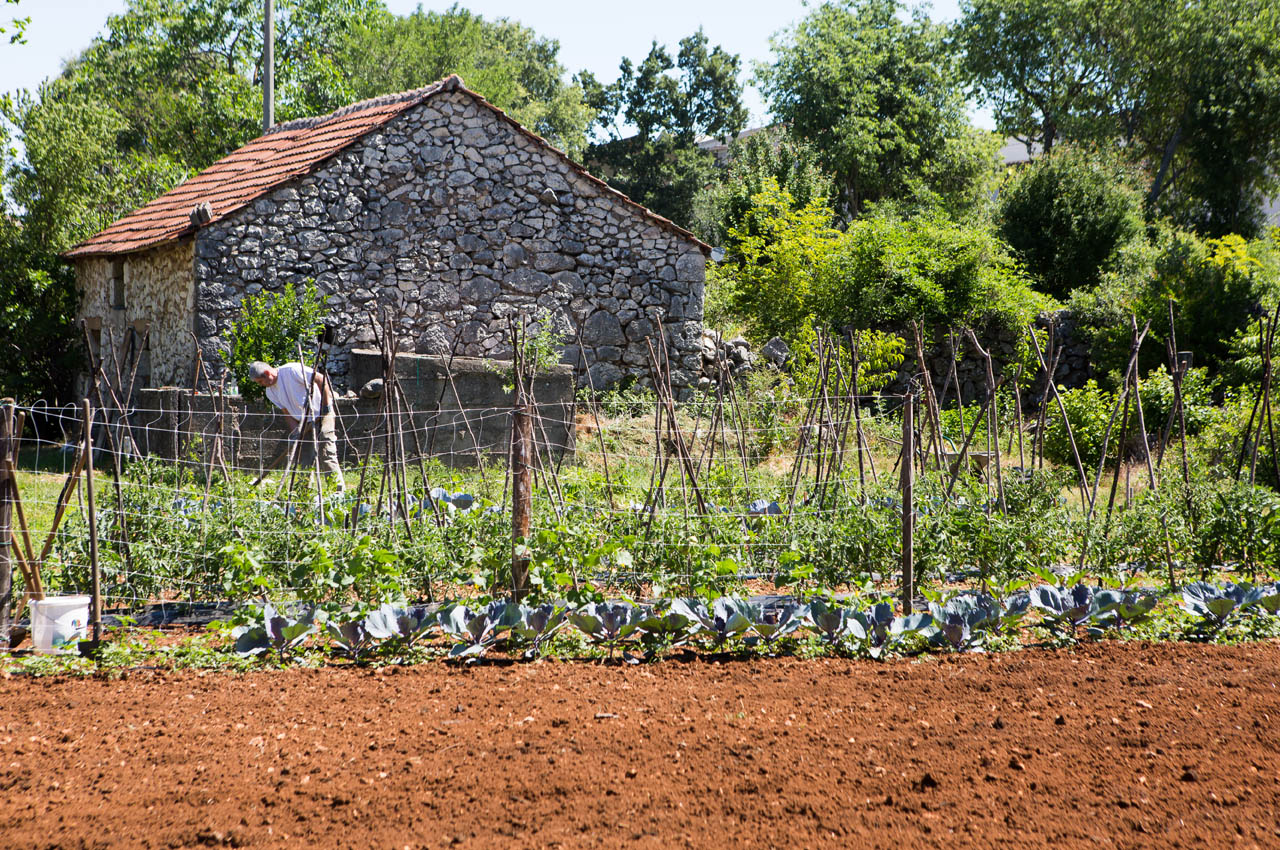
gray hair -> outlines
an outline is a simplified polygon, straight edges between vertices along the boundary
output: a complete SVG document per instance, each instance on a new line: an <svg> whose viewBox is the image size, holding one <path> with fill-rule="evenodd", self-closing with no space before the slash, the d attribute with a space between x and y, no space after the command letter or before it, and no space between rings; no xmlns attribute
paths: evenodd
<svg viewBox="0 0 1280 850"><path fill-rule="evenodd" d="M263 361L253 361L250 365L248 370L249 378L255 381L266 374L271 367L269 364Z"/></svg>

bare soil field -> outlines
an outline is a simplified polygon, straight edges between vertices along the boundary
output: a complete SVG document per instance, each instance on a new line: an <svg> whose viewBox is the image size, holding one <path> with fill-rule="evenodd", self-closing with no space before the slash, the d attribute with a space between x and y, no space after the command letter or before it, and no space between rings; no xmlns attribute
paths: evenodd
<svg viewBox="0 0 1280 850"><path fill-rule="evenodd" d="M25 848L250 846L327 848L662 847L1280 847L1280 645L1217 647L1104 643L1075 649L878 663L840 660L678 660L638 667L562 662L458 668L434 663L411 668L291 670L247 674L130 672L124 680L11 678L0 682L0 846Z"/></svg>

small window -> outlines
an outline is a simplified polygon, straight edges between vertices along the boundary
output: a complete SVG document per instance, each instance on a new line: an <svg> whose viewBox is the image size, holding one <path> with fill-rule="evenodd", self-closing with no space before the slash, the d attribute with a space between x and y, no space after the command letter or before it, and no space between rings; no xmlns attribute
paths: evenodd
<svg viewBox="0 0 1280 850"><path fill-rule="evenodd" d="M111 306L115 309L124 309L125 305L125 295L124 260L111 260L111 285L112 297Z"/></svg>

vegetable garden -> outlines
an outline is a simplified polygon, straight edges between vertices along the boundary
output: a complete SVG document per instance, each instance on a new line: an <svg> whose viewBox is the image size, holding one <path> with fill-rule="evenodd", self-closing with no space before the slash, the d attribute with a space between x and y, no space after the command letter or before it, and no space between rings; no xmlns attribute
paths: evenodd
<svg viewBox="0 0 1280 850"><path fill-rule="evenodd" d="M943 407L952 390L918 374L907 396L861 390L883 384L895 361L863 361L841 341L818 336L806 364L676 401L661 354L654 352L654 388L582 392L574 451L547 443L545 428L532 424L523 487L511 455L468 453L480 466L459 467L457 457L417 455L404 447L429 445L430 411L414 411L394 393L395 351L386 348L388 399L342 492L294 466L261 484L267 458L237 469L220 444L235 422L174 433L179 462L136 456L160 414L113 403L84 411L8 408L45 430L17 444L16 465L48 472L21 473L22 545L13 547L24 574L50 592L88 592L97 572L109 622L129 623L149 604L180 613L184 605L218 602L230 615L216 627L229 656L367 662L441 655L471 663L492 652L527 659L550 653L652 661L686 647L759 653L834 652L875 658L1126 636L1209 640L1280 635L1276 565L1280 564L1280 499L1257 478L1270 460L1255 411L1243 433L1216 446L1174 427L1188 418L1180 393L1161 412L1169 425L1149 436L1138 379L1104 400L1097 434L1071 408L1096 398L1043 386L1036 405L1031 383L1015 392L990 379L988 401ZM534 366L516 362L514 415L526 410ZM77 430L104 446L87 465L85 445L47 438ZM103 381L98 401L127 395ZM1135 327L1131 374L1142 340ZM100 482L92 511L87 483Z"/></svg>
<svg viewBox="0 0 1280 850"><path fill-rule="evenodd" d="M1196 844L1231 830L1260 847L1274 839L1263 813L1280 801L1280 747L1270 726L1280 624L1275 494L1263 481L1270 456L1256 426L1227 407L1193 408L1195 439L1165 429L1136 457L1121 394L1065 393L1056 424L1049 388L1036 408L1002 385L984 402L945 407L922 377L909 395L863 390L876 371L835 341L821 339L808 368L767 373L678 401L667 386L582 393L571 454L530 428L523 528L518 464L491 451L477 468L403 450L428 435L430 415L387 402L341 493L302 467L264 475L267 457L238 468L217 443L225 427L181 429L177 463L130 454L159 414L105 404L82 411L10 406L11 419L39 425L11 443L16 562L50 594L100 587L106 630L87 655L9 655L0 689L17 714L4 727L6 839L38 829L58 845L92 834L103 845L294 846L319 843L479 846L497 835L574 847L620 835L633 846L707 845L726 836L834 847L865 836L986 846L993 831L1029 846ZM1063 457L1071 443L1096 449L1097 465ZM1117 424L1090 432L1076 408ZM1177 400L1154 415L1173 423L1186 416ZM1143 383L1130 397L1156 400L1156 384ZM204 630L172 624L213 620Z"/></svg>

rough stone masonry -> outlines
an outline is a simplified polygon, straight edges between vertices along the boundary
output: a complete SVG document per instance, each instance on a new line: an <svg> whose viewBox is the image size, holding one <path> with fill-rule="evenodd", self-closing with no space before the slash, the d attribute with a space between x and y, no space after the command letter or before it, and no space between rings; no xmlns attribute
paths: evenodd
<svg viewBox="0 0 1280 850"><path fill-rule="evenodd" d="M579 328L590 373L597 389L629 375L649 375L647 337L654 336L659 317L668 331L674 384L694 385L701 370L700 340L707 247L687 233L617 194L468 90L445 83L440 92L363 137L307 175L285 184L195 234L195 329L206 362L218 364L225 334L245 295L313 279L326 297L337 344L329 369L338 384L345 385L351 349L374 345L370 312L386 305L402 316L396 333L403 351L499 358L508 356L508 316L519 315L550 322L563 341L563 362L581 365L574 327Z"/></svg>

